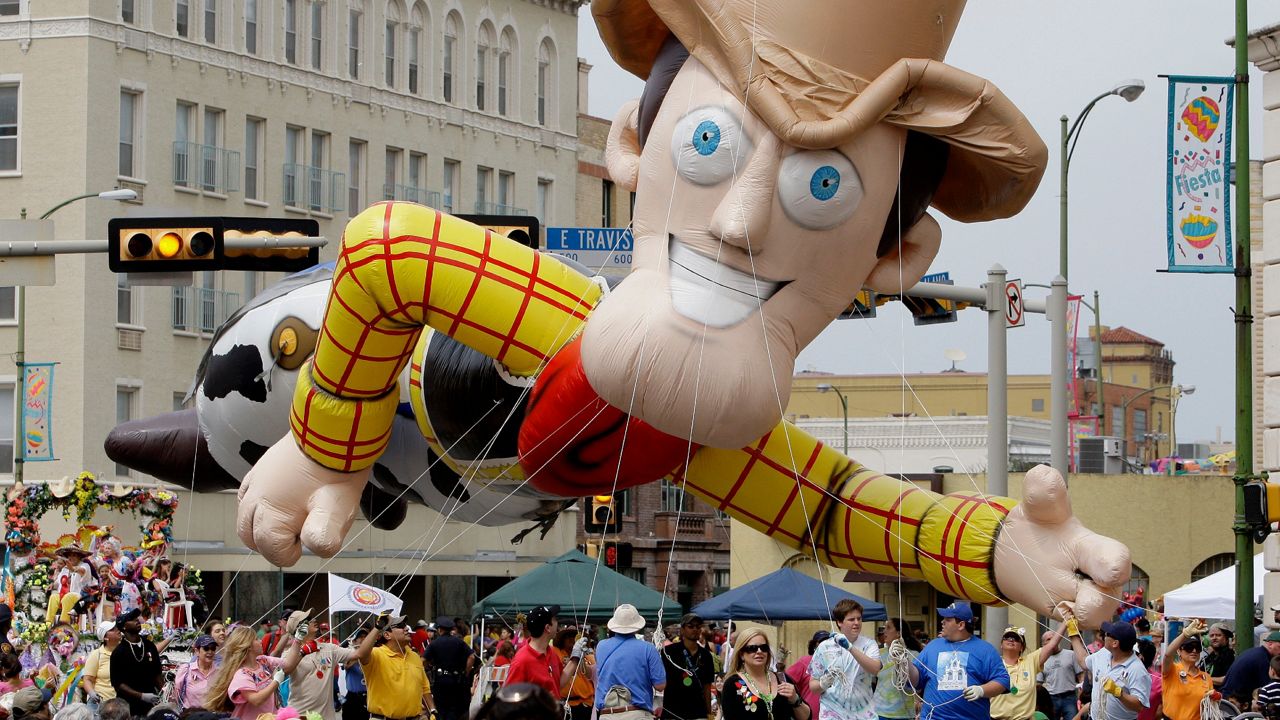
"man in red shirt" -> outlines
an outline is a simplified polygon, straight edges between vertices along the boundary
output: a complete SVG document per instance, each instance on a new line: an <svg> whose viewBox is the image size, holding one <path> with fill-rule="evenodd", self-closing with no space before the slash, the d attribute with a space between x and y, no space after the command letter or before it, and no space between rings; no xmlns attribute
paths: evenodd
<svg viewBox="0 0 1280 720"><path fill-rule="evenodd" d="M430 638L430 633L428 628L428 624L423 618L416 622L416 627L410 638L410 642L415 651L420 655L424 654L427 643Z"/></svg>
<svg viewBox="0 0 1280 720"><path fill-rule="evenodd" d="M519 648L511 662L505 684L530 683L542 686L554 697L560 697L560 687L572 681L585 650L586 637L579 638L573 647L569 659L562 665L557 654L550 650L550 642L559 629L558 616L560 605L534 607L526 616L526 632L528 643Z"/></svg>

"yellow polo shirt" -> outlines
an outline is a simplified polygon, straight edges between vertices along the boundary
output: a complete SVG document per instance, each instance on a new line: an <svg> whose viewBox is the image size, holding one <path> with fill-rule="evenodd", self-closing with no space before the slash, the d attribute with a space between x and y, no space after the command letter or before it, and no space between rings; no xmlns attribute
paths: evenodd
<svg viewBox="0 0 1280 720"><path fill-rule="evenodd" d="M368 659L362 662L368 693L367 705L369 713L391 718L413 718L423 714L422 696L430 693L430 687L421 658L415 652L395 653L387 644L373 649Z"/></svg>

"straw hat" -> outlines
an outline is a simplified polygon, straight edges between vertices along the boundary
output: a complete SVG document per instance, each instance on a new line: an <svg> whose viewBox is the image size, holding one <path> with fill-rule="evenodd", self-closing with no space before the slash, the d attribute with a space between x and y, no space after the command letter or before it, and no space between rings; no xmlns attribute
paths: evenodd
<svg viewBox="0 0 1280 720"><path fill-rule="evenodd" d="M932 136L950 146L945 173L931 204L958 221L978 221L1010 216L1020 211L1034 193L1047 164L1047 147L1019 110L991 83L942 62L965 6L965 0L807 0L802 4L789 0L594 0L590 6L606 48L623 68L646 80L666 39L672 34L728 89L733 92L784 142L800 148L821 149L840 146L879 121Z"/></svg>

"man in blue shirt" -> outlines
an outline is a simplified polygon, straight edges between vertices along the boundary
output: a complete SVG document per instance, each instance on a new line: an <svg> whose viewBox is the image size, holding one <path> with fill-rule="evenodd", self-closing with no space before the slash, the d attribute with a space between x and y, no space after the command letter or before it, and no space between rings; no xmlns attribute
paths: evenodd
<svg viewBox="0 0 1280 720"><path fill-rule="evenodd" d="M633 605L624 604L619 606L607 626L612 636L598 644L596 651L597 670L595 705L600 716L609 716L609 720L651 720L653 716L653 695L655 690L662 691L666 686L666 672L659 654L653 645L635 636L646 624Z"/></svg>
<svg viewBox="0 0 1280 720"><path fill-rule="evenodd" d="M1083 664L1092 681L1092 688L1090 716L1112 720L1135 720L1140 711L1150 706L1151 677L1141 660L1133 650L1137 642L1137 632L1129 622L1116 621L1102 624L1101 629L1105 636L1103 648L1088 656ZM1078 653L1083 653L1083 644L1073 642L1073 649Z"/></svg>
<svg viewBox="0 0 1280 720"><path fill-rule="evenodd" d="M1227 673L1221 692L1240 707L1249 707L1252 700L1253 692L1270 682L1268 675L1271 657L1280 656L1280 631L1273 631L1264 637L1260 646L1249 649L1238 656Z"/></svg>
<svg viewBox="0 0 1280 720"><path fill-rule="evenodd" d="M938 611L941 618L941 637L930 642L908 668L912 685L918 690L923 688L924 704L920 716L936 720L984 720L990 717L990 698L1007 691L1010 685L1010 678L999 653L993 646L972 634L974 616L969 602L958 601ZM895 641L895 649L901 641Z"/></svg>

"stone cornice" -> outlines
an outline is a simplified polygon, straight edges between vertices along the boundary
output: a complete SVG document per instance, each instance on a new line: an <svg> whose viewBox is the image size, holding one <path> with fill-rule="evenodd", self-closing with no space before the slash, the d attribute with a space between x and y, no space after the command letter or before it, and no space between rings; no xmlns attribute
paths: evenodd
<svg viewBox="0 0 1280 720"><path fill-rule="evenodd" d="M576 17L579 9L582 5L586 4L588 0L525 0L530 4L551 9L560 12Z"/></svg>
<svg viewBox="0 0 1280 720"><path fill-rule="evenodd" d="M577 138L574 134L516 122L507 119L385 89L375 88L296 67L98 19L82 17L28 21L0 22L0 41L21 41L25 47L33 40L88 37L114 43L118 54L130 49L146 54L150 62L157 56L167 57L172 64L184 61L198 64L202 71L215 70L226 73L229 78L239 77L243 84L251 77L265 79L270 87L297 87L309 95L318 92L330 95L334 104L358 102L383 112L396 111L424 118L428 125L455 126L477 133L481 131L555 150L577 152ZM581 0L528 0L537 4L575 4Z"/></svg>

